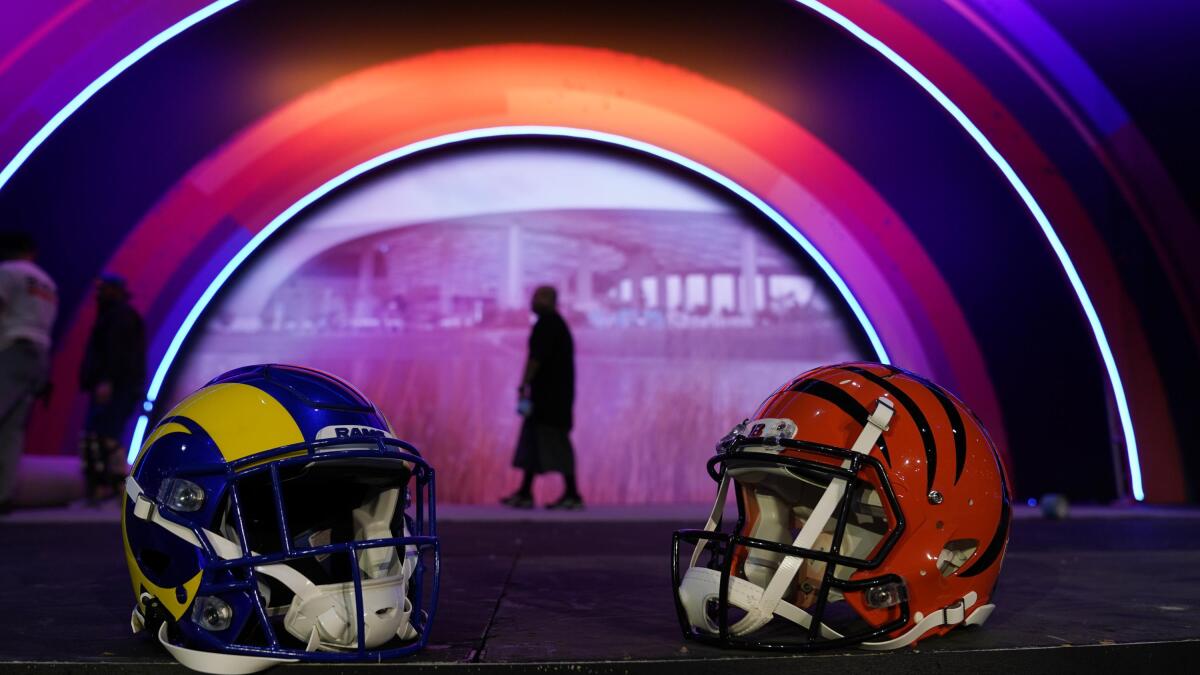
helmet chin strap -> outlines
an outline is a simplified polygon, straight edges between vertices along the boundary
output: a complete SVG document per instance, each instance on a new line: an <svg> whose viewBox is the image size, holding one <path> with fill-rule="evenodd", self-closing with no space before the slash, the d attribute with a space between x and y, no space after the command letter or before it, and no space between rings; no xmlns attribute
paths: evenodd
<svg viewBox="0 0 1200 675"><path fill-rule="evenodd" d="M703 568L690 568L686 574L680 586L679 593L690 623L698 628L706 628L709 633L719 633L719 628L706 613L706 606L719 596L721 571ZM756 584L736 576L729 576L728 601L731 606L748 611L760 604L764 589ZM807 629L811 625L812 617L806 610L786 601L780 601L776 608L776 614ZM828 639L835 639L842 636L825 625L821 624L822 636Z"/></svg>
<svg viewBox="0 0 1200 675"><path fill-rule="evenodd" d="M884 651L908 646L932 629L944 626L983 624L994 610L994 604L982 605L968 613L977 604L978 596L973 590L956 602L929 615L915 614L913 627L898 637L884 641L859 643L863 649ZM721 573L715 569L693 568L688 570L680 587L679 592L690 623L697 628L706 628L709 633L717 633L719 629L704 611L707 604L718 597ZM728 599L729 605L748 611L759 605L764 592L763 588L747 580L732 576L729 578ZM806 629L812 625L813 617L809 612L786 601L781 601L776 605L775 614ZM820 629L823 638L833 640L845 636L821 622Z"/></svg>
<svg viewBox="0 0 1200 675"><path fill-rule="evenodd" d="M247 675L265 670L281 663L295 663L299 659L264 657L214 652L191 649L170 643L167 634L169 625L165 622L160 625L157 637L163 646L181 665L196 671L218 675Z"/></svg>

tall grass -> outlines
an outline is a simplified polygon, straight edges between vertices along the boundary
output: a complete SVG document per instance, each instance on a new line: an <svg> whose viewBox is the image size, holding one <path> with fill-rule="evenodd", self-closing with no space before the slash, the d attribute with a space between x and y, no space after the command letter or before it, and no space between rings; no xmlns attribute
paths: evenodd
<svg viewBox="0 0 1200 675"><path fill-rule="evenodd" d="M612 331L582 331L577 334L577 389L573 438L580 487L587 501L594 504L696 503L711 500L715 487L703 468L716 442L732 425L751 414L762 399L790 377L815 364L856 357L845 344L819 329L780 328L747 330L629 331L623 336ZM205 334L193 350L172 394L176 399L226 369L257 362L295 363L325 370L353 382L383 410L398 435L421 449L437 471L439 500L445 503L490 504L514 489L521 474L510 465L521 421L515 412L515 391L524 361L527 331L510 329L413 332L367 335ZM542 502L556 497L562 485L557 476L536 482L536 495Z"/></svg>

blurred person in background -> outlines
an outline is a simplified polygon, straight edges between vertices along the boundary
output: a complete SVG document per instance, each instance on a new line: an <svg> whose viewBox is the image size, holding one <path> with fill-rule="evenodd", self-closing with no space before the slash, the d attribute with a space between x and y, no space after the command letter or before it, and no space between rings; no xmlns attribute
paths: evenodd
<svg viewBox="0 0 1200 675"><path fill-rule="evenodd" d="M91 504L104 497L120 494L125 470L125 452L121 442L124 430L142 397L145 377L146 343L142 318L129 302L130 296L123 278L113 275L104 275L96 283L97 313L80 371L80 387L90 398L81 445L81 451L87 498Z"/></svg>
<svg viewBox="0 0 1200 675"><path fill-rule="evenodd" d="M32 237L25 232L0 232L0 514L12 511L12 495L18 463L24 448L24 434L32 402L38 396L46 393L48 382L48 357L51 340L51 331L57 310L57 291L55 283L35 262L37 247Z"/></svg>
<svg viewBox="0 0 1200 675"><path fill-rule="evenodd" d="M563 475L565 490L561 497L546 508L574 510L582 509L584 504L576 486L573 448L569 436L573 421L572 412L574 397L574 356L572 336L566 323L557 310L557 292L552 286L540 286L532 294L531 309L538 316L529 338L529 351L519 392L518 411L524 418L512 466L524 470L523 482L515 493L501 500L503 504L518 508L531 508L533 504L532 486L535 475L556 471Z"/></svg>

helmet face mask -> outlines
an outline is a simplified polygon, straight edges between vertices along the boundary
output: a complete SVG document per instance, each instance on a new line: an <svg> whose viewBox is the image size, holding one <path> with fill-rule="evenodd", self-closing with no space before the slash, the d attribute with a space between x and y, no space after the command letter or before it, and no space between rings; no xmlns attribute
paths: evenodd
<svg viewBox="0 0 1200 675"><path fill-rule="evenodd" d="M989 438L973 416L945 391L907 372L877 364L846 364L813 370L792 380L761 404L757 419L744 421L722 440L708 463L709 474L720 486L706 527L676 532L673 541L673 577L677 615L685 637L718 646L801 651L857 645L870 649L895 649L961 625L980 625L994 609L989 602L1007 538L1010 515L1004 472ZM955 470L936 475L937 452L951 453L944 462ZM736 519L725 515L728 491L735 493Z"/></svg>
<svg viewBox="0 0 1200 675"><path fill-rule="evenodd" d="M359 444L323 440L313 444L312 453L246 469L231 479L217 519L218 533L239 548L240 556L229 560L216 551L204 551L206 568L214 572L199 585L197 598L217 597L235 608L235 615L246 619L222 631L207 630L194 619L177 627L191 638L230 651L258 655L273 642L272 655L323 660L314 651L372 659L406 655L422 647L431 611L412 612L422 601L428 554L437 551L432 511L428 508L432 477L427 465L396 440L379 438L377 449L367 450ZM408 483L415 483L413 505L418 517L406 515ZM212 592L240 582L242 587L227 597ZM230 641L240 633L254 635L256 642ZM302 449L280 448L282 456ZM357 611L360 596L366 611Z"/></svg>
<svg viewBox="0 0 1200 675"><path fill-rule="evenodd" d="M158 640L185 666L208 672L254 672L285 661L373 661L407 655L425 647L436 604L440 555L436 529L433 471L414 447L393 437L374 407L360 411L301 409L313 417L297 424L310 439L233 457L212 452L223 433L187 400L158 424L172 433L151 435L127 483L128 499L122 523L137 600L132 621L135 632L145 626L157 631ZM297 387L312 376L324 388L345 384L323 374L297 369L280 378ZM375 434L323 433L331 420L341 429L372 429ZM278 388L253 380L284 403L290 402ZM253 411L244 421L255 422Z"/></svg>
<svg viewBox="0 0 1200 675"><path fill-rule="evenodd" d="M695 640L727 647L800 650L844 646L875 639L905 625L910 613L902 579L896 575L867 575L851 580L851 574L876 568L902 534L905 523L883 466L874 458L844 449L785 438L750 438L738 436L718 448L719 454L709 461L710 472L736 480L737 520L731 531L690 529L675 532L673 544L674 586L685 589L675 597L680 626ZM792 623L784 630L749 630L739 626L787 556L803 560L783 595L784 610L775 612ZM825 524L812 547L792 546L795 537L812 516L813 508L834 479L845 481L847 493ZM892 619L875 628L837 612L836 603L857 594L869 605L880 593L893 595ZM700 547L702 566L688 568L684 555L694 555ZM706 596L702 599L687 597L698 592Z"/></svg>

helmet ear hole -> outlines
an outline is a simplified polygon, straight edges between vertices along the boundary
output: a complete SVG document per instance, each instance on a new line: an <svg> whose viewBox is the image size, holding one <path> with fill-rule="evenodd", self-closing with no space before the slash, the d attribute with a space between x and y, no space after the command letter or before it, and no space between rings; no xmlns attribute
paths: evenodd
<svg viewBox="0 0 1200 675"><path fill-rule="evenodd" d="M978 539L959 539L947 542L938 557L937 566L943 577L954 573L964 565L974 554L978 548Z"/></svg>

